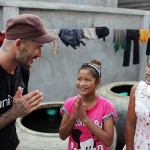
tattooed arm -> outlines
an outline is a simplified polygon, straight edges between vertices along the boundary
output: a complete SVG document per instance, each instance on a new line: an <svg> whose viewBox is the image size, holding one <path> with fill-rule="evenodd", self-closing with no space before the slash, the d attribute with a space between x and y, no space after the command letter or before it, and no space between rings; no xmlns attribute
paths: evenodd
<svg viewBox="0 0 150 150"><path fill-rule="evenodd" d="M11 112L11 110L10 110L5 113L0 115L0 129L1 129L11 122L15 120L16 118Z"/></svg>
<svg viewBox="0 0 150 150"><path fill-rule="evenodd" d="M0 115L0 129L4 128L7 125L11 122L20 117L22 117L30 113L40 107L41 100L43 99L43 93L37 90L33 91L32 91L29 93L23 96L20 96L20 93L23 93L19 90L22 90L19 86L18 90L15 95L13 99L13 104L11 109L10 109L6 112Z"/></svg>

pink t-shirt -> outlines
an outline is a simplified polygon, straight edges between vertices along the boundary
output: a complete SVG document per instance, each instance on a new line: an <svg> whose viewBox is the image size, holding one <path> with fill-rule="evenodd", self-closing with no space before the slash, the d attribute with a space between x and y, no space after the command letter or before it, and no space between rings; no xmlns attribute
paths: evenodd
<svg viewBox="0 0 150 150"><path fill-rule="evenodd" d="M69 136L68 150L84 150L88 149L97 150L108 150L109 148L103 145L92 133L85 125L81 120L76 120L75 125L72 130L70 137ZM117 115L114 107L112 103L106 99L102 97L98 96L98 100L96 104L90 109L86 111L86 112L88 116L91 120L93 122L99 127L102 128L103 124L103 122L109 118L112 115L115 123L117 120ZM62 112L64 112L64 111L70 116L73 114L74 110L75 103L77 98L77 95L66 100L63 107L62 108Z"/></svg>

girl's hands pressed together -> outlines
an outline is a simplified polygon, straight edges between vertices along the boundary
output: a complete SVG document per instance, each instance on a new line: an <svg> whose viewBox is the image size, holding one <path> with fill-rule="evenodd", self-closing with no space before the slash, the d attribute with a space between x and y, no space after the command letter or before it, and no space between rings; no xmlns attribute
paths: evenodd
<svg viewBox="0 0 150 150"><path fill-rule="evenodd" d="M84 122L83 120L87 118L86 110L85 105L85 103L84 105L81 97L80 94L77 99L76 103L75 107L76 105L76 114L78 118Z"/></svg>

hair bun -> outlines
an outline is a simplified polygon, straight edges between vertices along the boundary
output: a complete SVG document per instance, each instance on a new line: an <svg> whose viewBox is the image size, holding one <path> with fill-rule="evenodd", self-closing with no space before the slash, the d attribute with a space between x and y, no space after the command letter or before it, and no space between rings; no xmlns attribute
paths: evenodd
<svg viewBox="0 0 150 150"><path fill-rule="evenodd" d="M101 62L96 59L92 59L94 60L90 60L92 61L90 62L98 68L101 69Z"/></svg>

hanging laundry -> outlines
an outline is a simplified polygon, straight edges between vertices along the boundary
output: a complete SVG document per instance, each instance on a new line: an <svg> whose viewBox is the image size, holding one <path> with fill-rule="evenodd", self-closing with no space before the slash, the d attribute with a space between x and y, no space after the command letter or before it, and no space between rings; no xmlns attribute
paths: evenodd
<svg viewBox="0 0 150 150"><path fill-rule="evenodd" d="M139 40L140 44L143 43L147 43L149 38L150 38L150 30L148 29L140 29L139 32L140 35Z"/></svg>
<svg viewBox="0 0 150 150"><path fill-rule="evenodd" d="M96 34L98 37L99 38L103 38L103 41L105 41L105 37L109 35L109 28L105 27L95 27Z"/></svg>
<svg viewBox="0 0 150 150"><path fill-rule="evenodd" d="M3 42L5 38L5 34L2 30L0 33L0 47L1 47Z"/></svg>
<svg viewBox="0 0 150 150"><path fill-rule="evenodd" d="M51 48L53 52L53 53L55 56L58 52L59 54L60 48L58 44L58 38L56 38L56 39L51 42L50 41ZM58 37L59 31L58 29L52 29L48 31L50 33L56 36L57 37Z"/></svg>
<svg viewBox="0 0 150 150"><path fill-rule="evenodd" d="M114 29L114 35L113 37L114 49L116 53L119 49L123 48L122 49L126 50L126 30L124 29Z"/></svg>
<svg viewBox="0 0 150 150"><path fill-rule="evenodd" d="M148 40L146 51L146 55L149 56L150 54L150 37Z"/></svg>
<svg viewBox="0 0 150 150"><path fill-rule="evenodd" d="M95 33L95 28L83 28L82 31L83 29L83 34L84 38L90 39L93 40L97 38L96 31Z"/></svg>
<svg viewBox="0 0 150 150"><path fill-rule="evenodd" d="M123 66L129 66L130 56L131 46L132 40L133 42L133 64L139 64L139 39L140 33L139 35L139 30L127 29L126 32L126 50L124 51Z"/></svg>
<svg viewBox="0 0 150 150"><path fill-rule="evenodd" d="M60 38L64 44L68 47L70 45L72 48L76 49L77 45L79 48L81 42L85 47L85 43L80 39L83 39L83 35L82 30L76 29L61 29L59 35Z"/></svg>

